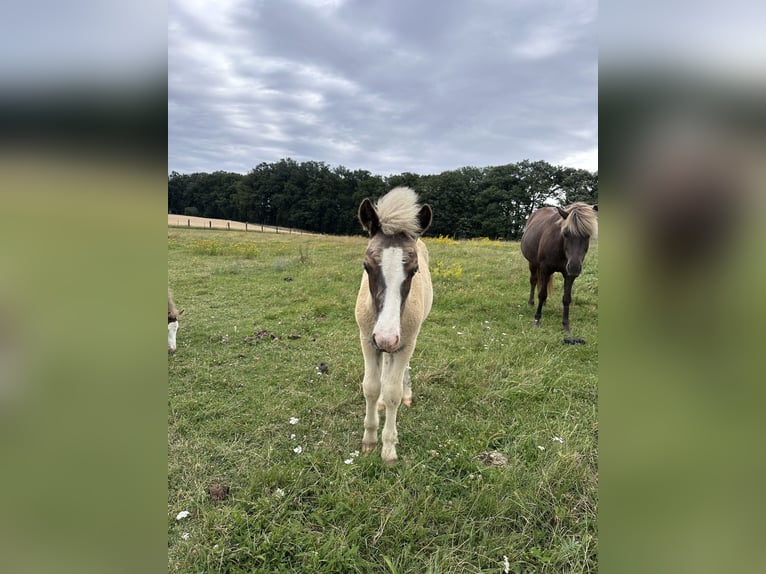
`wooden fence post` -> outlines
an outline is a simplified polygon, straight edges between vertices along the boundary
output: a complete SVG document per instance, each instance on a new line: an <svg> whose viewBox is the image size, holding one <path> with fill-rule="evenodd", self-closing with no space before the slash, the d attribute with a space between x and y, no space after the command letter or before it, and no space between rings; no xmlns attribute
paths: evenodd
<svg viewBox="0 0 766 574"><path fill-rule="evenodd" d="M190 228L190 219L187 219L187 227Z"/></svg>
<svg viewBox="0 0 766 574"><path fill-rule="evenodd" d="M227 221L227 230L230 230L230 222Z"/></svg>
<svg viewBox="0 0 766 574"><path fill-rule="evenodd" d="M212 221L209 220L209 228L212 229Z"/></svg>

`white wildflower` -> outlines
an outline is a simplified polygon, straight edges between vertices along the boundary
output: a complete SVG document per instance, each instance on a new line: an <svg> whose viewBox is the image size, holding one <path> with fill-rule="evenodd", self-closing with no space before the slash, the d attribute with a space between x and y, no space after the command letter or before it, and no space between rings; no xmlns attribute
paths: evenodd
<svg viewBox="0 0 766 574"><path fill-rule="evenodd" d="M190 516L190 512L186 510L179 512L176 517L176 519L177 521L188 517Z"/></svg>
<svg viewBox="0 0 766 574"><path fill-rule="evenodd" d="M358 457L360 453L359 452L358 450L351 452L350 455L353 459L354 458Z"/></svg>
<svg viewBox="0 0 766 574"><path fill-rule="evenodd" d="M280 488L276 488L274 493L277 497L281 497L280 498L285 496L285 494L284 490Z"/></svg>
<svg viewBox="0 0 766 574"><path fill-rule="evenodd" d="M298 423L299 419L295 417L291 417L289 420L289 424L294 425Z"/></svg>
<svg viewBox="0 0 766 574"><path fill-rule="evenodd" d="M348 465L352 464L354 461L354 459L353 458L349 458L344 460L344 463Z"/></svg>
<svg viewBox="0 0 766 574"><path fill-rule="evenodd" d="M292 433L290 436L290 438L291 440L295 440L296 436L295 433Z"/></svg>
<svg viewBox="0 0 766 574"><path fill-rule="evenodd" d="M556 436L554 436L552 440L553 440L562 444L563 444L564 440L560 437Z"/></svg>
<svg viewBox="0 0 766 574"><path fill-rule="evenodd" d="M301 445L294 447L293 452L296 454L301 454L303 450Z"/></svg>
<svg viewBox="0 0 766 574"><path fill-rule="evenodd" d="M541 445L538 445L537 448L542 451L546 450L545 449L545 447Z"/></svg>
<svg viewBox="0 0 766 574"><path fill-rule="evenodd" d="M504 569L504 574L509 574L510 572L510 566L508 557L504 555L503 557Z"/></svg>
<svg viewBox="0 0 766 574"><path fill-rule="evenodd" d="M185 533L182 533L181 538L184 540L188 540L190 536L191 535L187 532L183 532Z"/></svg>

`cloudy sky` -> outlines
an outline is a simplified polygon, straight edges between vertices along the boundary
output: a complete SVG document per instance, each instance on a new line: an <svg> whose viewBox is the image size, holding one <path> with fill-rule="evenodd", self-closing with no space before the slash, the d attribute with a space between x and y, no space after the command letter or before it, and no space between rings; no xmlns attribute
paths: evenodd
<svg viewBox="0 0 766 574"><path fill-rule="evenodd" d="M503 165L529 159L594 171L598 169L597 81L598 77L597 1L487 0L170 0L168 6L168 170L184 173L223 170L246 173L260 163L290 157L297 161L318 161L384 176L406 172L430 174L467 166Z"/></svg>

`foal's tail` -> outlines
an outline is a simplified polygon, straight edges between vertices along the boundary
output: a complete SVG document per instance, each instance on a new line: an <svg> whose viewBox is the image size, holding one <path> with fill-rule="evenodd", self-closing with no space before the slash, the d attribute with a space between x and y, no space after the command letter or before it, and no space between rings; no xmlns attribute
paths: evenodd
<svg viewBox="0 0 766 574"><path fill-rule="evenodd" d="M551 296L553 289L553 273L549 277L547 284L547 296ZM542 285L542 275L538 270L537 281L537 287L538 293L541 289Z"/></svg>

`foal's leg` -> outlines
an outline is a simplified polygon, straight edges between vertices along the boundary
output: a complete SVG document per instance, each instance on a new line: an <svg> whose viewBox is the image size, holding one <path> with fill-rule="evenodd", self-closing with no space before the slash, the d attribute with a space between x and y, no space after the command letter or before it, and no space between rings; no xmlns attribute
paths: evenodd
<svg viewBox="0 0 766 574"><path fill-rule="evenodd" d="M569 307L572 299L571 294L573 283L576 277L564 275L564 292L562 301L563 305L563 318L562 323L564 330L568 333L570 333L569 312Z"/></svg>
<svg viewBox="0 0 766 574"><path fill-rule="evenodd" d="M410 368L409 363L404 371L403 392L403 396L402 401L405 406L411 407L412 403L412 388L411 383Z"/></svg>
<svg viewBox="0 0 766 574"><path fill-rule="evenodd" d="M369 341L362 340L362 348L365 364L365 372L363 382L363 389L366 405L366 412L364 420L364 434L362 442L362 452L370 452L375 449L377 442L377 432L379 421L376 405L381 391L381 353L372 347Z"/></svg>
<svg viewBox="0 0 766 574"><path fill-rule="evenodd" d="M381 380L382 378L382 396L386 410L386 417L382 433L382 448L381 457L385 463L391 464L397 461L396 445L398 441L397 424L397 412L402 400L404 381L404 375L412 350L402 349L396 353L392 354L387 353L383 354Z"/></svg>
<svg viewBox="0 0 766 574"><path fill-rule="evenodd" d="M548 293L548 283L553 273L540 273L541 280L538 291L538 298L539 302L535 316L535 326L539 326L541 317L542 309L547 299Z"/></svg>
<svg viewBox="0 0 766 574"><path fill-rule="evenodd" d="M412 391L410 373L410 368L409 363L404 371L403 390L402 402L405 406L410 407L412 406ZM377 405L378 410L382 410L385 409L385 403L381 394L378 400Z"/></svg>

